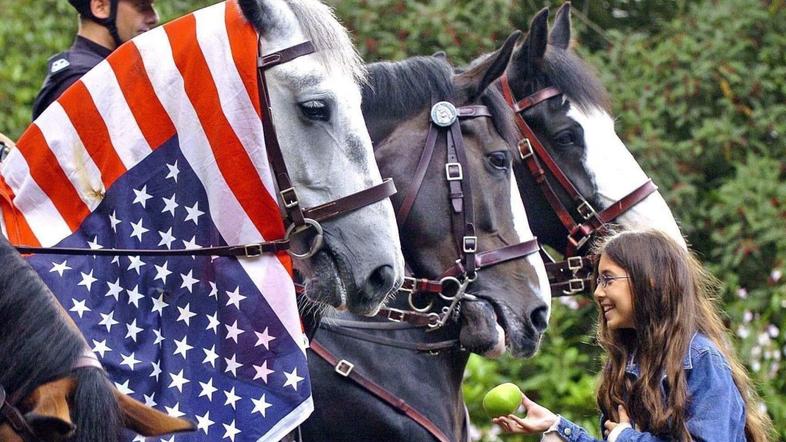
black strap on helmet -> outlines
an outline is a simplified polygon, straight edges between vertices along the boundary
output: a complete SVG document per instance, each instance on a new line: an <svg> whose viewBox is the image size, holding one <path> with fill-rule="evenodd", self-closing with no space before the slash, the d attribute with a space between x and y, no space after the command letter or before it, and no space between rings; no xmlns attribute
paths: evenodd
<svg viewBox="0 0 786 442"><path fill-rule="evenodd" d="M116 25L116 19L118 8L118 4L119 0L110 0L110 12L108 18L100 18L93 15L90 6L90 0L69 0L69 3L79 12L82 17L89 19L107 28L114 41L116 46L120 46L123 42L120 37Z"/></svg>

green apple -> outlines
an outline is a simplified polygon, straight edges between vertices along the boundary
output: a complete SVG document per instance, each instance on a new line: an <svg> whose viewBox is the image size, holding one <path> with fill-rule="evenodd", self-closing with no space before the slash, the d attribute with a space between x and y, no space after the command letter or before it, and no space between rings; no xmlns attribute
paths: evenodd
<svg viewBox="0 0 786 442"><path fill-rule="evenodd" d="M517 410L522 401L523 394L517 385L510 383L504 383L493 388L484 396L482 404L488 416L492 418L510 414Z"/></svg>

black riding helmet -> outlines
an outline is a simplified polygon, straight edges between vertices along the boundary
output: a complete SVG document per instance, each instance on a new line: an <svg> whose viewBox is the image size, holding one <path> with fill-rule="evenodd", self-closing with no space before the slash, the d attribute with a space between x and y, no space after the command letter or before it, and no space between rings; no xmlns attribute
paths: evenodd
<svg viewBox="0 0 786 442"><path fill-rule="evenodd" d="M95 16L92 14L90 6L91 0L68 0L71 5L77 10L82 17L89 19L107 28L115 42L116 46L120 46L123 42L120 37L116 25L116 18L118 7L118 0L110 0L110 12L108 17L103 19Z"/></svg>

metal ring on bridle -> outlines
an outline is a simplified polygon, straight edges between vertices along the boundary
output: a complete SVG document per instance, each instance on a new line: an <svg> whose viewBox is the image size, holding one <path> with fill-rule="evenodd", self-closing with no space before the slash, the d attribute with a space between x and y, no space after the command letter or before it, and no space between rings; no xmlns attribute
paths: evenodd
<svg viewBox="0 0 786 442"><path fill-rule="evenodd" d="M316 231L316 235L313 240L308 251L303 254L299 254L291 248L286 251L292 257L296 259L306 259L311 257L319 251L323 242L323 230L320 224L315 220L308 218L304 219L305 224L297 227L293 224L288 227L284 238L287 242L291 240L290 236L294 233L296 234L312 228Z"/></svg>
<svg viewBox="0 0 786 442"><path fill-rule="evenodd" d="M461 287L464 285L456 278L451 276L447 276L440 280L440 284L442 285L442 289L439 294L441 298L447 301L453 301L456 297L460 295ZM448 296L443 293L445 289L445 283L448 282L456 284L456 293L452 296Z"/></svg>
<svg viewBox="0 0 786 442"><path fill-rule="evenodd" d="M435 124L441 127L448 127L456 121L458 117L458 112L456 108L452 103L445 101L440 101L432 106L431 113L430 112L431 119Z"/></svg>
<svg viewBox="0 0 786 442"><path fill-rule="evenodd" d="M421 313L425 313L430 311L432 309L433 305L433 300L430 300L426 307L417 307L414 302L413 297L413 295L418 292L411 291L408 295L408 302L411 308L416 311Z"/></svg>

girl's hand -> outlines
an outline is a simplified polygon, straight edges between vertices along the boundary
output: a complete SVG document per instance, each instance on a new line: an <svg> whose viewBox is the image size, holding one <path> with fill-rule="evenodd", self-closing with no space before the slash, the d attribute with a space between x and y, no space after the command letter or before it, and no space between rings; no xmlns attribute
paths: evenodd
<svg viewBox="0 0 786 442"><path fill-rule="evenodd" d="M539 405L531 400L525 395L523 395L522 404L526 411L526 418L521 418L514 415L503 416L492 419L492 422L500 426L505 432L512 433L534 434L543 432L547 430L557 421L558 417L548 409Z"/></svg>
<svg viewBox="0 0 786 442"><path fill-rule="evenodd" d="M618 411L620 422L615 422L611 420L604 421L604 436L608 436L612 430L621 424L630 424L630 420L625 409L623 405L618 405Z"/></svg>

